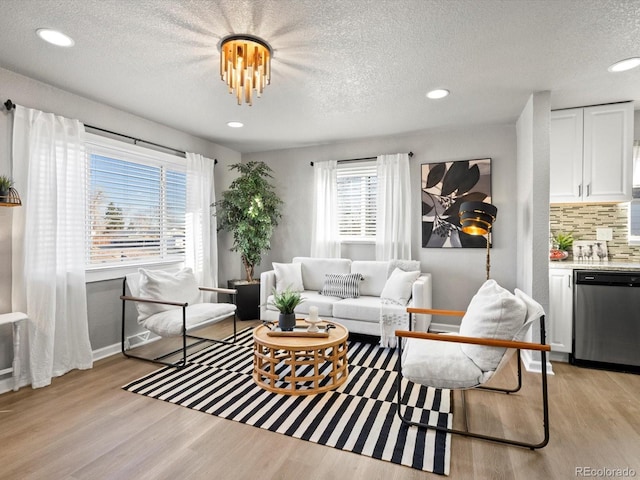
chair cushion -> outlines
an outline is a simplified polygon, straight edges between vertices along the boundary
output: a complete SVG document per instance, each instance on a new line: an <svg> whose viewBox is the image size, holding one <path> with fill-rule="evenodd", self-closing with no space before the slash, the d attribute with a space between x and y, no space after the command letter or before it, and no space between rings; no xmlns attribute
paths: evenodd
<svg viewBox="0 0 640 480"><path fill-rule="evenodd" d="M465 336L509 340L513 339L524 323L527 312L527 308L524 302L492 280L487 280L473 297L461 322L459 334ZM489 347L477 345L463 344L460 349L483 371L492 371L496 369L506 349L499 347Z"/></svg>
<svg viewBox="0 0 640 480"><path fill-rule="evenodd" d="M402 357L402 374L409 380L418 384L432 386L438 388L472 388L488 380L492 373L484 373L460 348L462 344L449 342L408 338L407 337Z"/></svg>
<svg viewBox="0 0 640 480"><path fill-rule="evenodd" d="M351 273L359 273L363 276L363 280L359 285L360 295L371 296L380 296L390 272L388 272L389 261L359 261L353 260L351 267Z"/></svg>
<svg viewBox="0 0 640 480"><path fill-rule="evenodd" d="M545 315L545 312L542 306L522 291L516 288L514 292L517 298L521 299L525 304L527 309L526 320L523 325L515 335L513 339L519 341L524 341L527 334L533 322L539 320L541 316Z"/></svg>
<svg viewBox="0 0 640 480"><path fill-rule="evenodd" d="M291 291L300 292L304 290L302 279L301 263L279 263L273 262L272 265L275 271L276 281L276 291L281 292L289 288Z"/></svg>
<svg viewBox="0 0 640 480"><path fill-rule="evenodd" d="M193 304L201 302L201 294L191 268L184 268L176 272L170 272L158 270L150 270L139 268L138 295L143 298L167 301ZM149 317L155 314L175 309L180 307L150 303L136 302L136 306L138 311L138 322L141 323Z"/></svg>
<svg viewBox="0 0 640 480"><path fill-rule="evenodd" d="M399 305L407 305L411 296L413 284L420 274L420 271L414 271L406 272L397 267L387 280L383 289L380 295L381 299L390 300Z"/></svg>
<svg viewBox="0 0 640 480"><path fill-rule="evenodd" d="M189 305L186 309L186 326L187 332L200 327L220 321L233 315L236 310L236 305L225 303L198 303L200 304ZM182 308L178 307L171 310L161 312L147 318L142 323L143 327L160 336L165 337L173 337L182 335Z"/></svg>
<svg viewBox="0 0 640 480"><path fill-rule="evenodd" d="M360 273L349 273L347 274L326 274L324 283L320 294L327 296L333 296L341 298L355 298L359 297L359 283L364 279Z"/></svg>

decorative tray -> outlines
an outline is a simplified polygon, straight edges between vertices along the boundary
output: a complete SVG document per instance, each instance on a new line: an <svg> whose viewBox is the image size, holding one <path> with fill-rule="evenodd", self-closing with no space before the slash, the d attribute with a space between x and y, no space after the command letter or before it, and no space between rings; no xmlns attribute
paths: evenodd
<svg viewBox="0 0 640 480"><path fill-rule="evenodd" d="M273 324L264 324L268 328L272 328L267 332L267 336L278 337L310 337L325 338L329 337L329 330L336 327L334 325L330 324L318 326L318 331L314 332L308 332L308 325L298 325L290 331L283 331L278 327L277 322Z"/></svg>

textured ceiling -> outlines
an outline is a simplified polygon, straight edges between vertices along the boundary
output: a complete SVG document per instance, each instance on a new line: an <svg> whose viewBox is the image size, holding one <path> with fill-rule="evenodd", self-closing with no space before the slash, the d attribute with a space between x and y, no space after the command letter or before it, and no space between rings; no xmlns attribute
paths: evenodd
<svg viewBox="0 0 640 480"><path fill-rule="evenodd" d="M243 152L252 152L467 125L515 122L531 92L550 90L552 107L559 108L631 100L640 105L640 69L617 74L606 72L612 62L640 54L640 0L255 0L0 0L0 63L2 67ZM274 49L271 84L253 106L238 106L219 77L219 39L232 33L250 33L266 39ZM74 48L62 49L43 43L34 33L38 27L58 28L76 41ZM446 100L428 101L424 93L434 88L448 88L452 93ZM245 123L243 129L230 129L225 123L234 119Z"/></svg>

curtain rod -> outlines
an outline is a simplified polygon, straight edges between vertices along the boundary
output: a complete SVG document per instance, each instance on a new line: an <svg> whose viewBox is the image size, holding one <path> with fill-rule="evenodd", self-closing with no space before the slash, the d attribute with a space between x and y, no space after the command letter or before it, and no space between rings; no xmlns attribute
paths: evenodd
<svg viewBox="0 0 640 480"><path fill-rule="evenodd" d="M86 124L84 124L85 127L94 130L125 138L133 141L134 145L137 145L138 143L142 143L153 146L172 151L186 158L186 152L181 150L170 147L152 142L151 142L120 133L105 129ZM9 112L17 106L9 99L3 104ZM214 164L218 163L218 159L214 159Z"/></svg>
<svg viewBox="0 0 640 480"><path fill-rule="evenodd" d="M339 160L337 161L338 163L355 162L361 161L374 160L378 158L376 157L365 157L361 158L349 159ZM413 152L409 152L408 154L410 158L414 155ZM310 166L314 166L314 162L310 162Z"/></svg>

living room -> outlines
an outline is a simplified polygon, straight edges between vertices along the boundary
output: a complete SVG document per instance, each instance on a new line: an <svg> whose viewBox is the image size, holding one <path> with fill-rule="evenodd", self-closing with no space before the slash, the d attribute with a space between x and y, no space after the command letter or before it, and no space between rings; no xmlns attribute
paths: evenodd
<svg viewBox="0 0 640 480"><path fill-rule="evenodd" d="M363 98L344 97L356 112L361 101L363 111L371 116L370 133L345 138L340 130L352 130L338 110L333 118L331 99L338 103L352 86L346 85L330 96L316 102L309 100L298 110L294 123L313 123L315 117L329 117L338 132L333 138L284 142L266 146L270 138L262 132L256 133L260 146L236 147L244 143L243 131L228 133L224 130L228 117L209 122L217 130L206 135L179 128L181 118L198 109L219 110L214 104L204 106L198 97L186 97L184 104L175 105L165 121L159 121L153 108L147 116L142 105L124 106L105 92L65 88L72 78L58 78L45 81L37 60L31 60L28 68L11 68L13 61L3 46L0 56L0 98L12 100L15 104L59 115L137 138L189 152L197 152L218 162L215 167L215 190L219 194L228 188L235 175L228 167L238 162L263 161L273 169L275 187L283 202L282 219L272 238L271 249L264 257L256 273L271 269L272 262L290 262L293 257L309 255L311 240L310 213L313 209L313 169L309 162L349 159L412 151L414 156L410 160L412 211L412 258L420 261L421 270L433 274L433 308L464 309L485 278L484 249L423 248L420 210L421 166L428 163L485 158L491 158L491 196L499 211L492 237L491 260L491 276L507 289L521 288L528 291L547 309L549 304L548 265L549 186L548 113L552 109L628 100L640 101L640 91L632 97L629 88L620 84L619 93L608 93L596 101L568 96L575 103L558 105L554 97L554 83L541 81L525 92L519 92L520 108L506 119L487 115L486 121L475 123L445 121L424 128L390 129L380 130L373 121L377 115ZM120 277L87 282L87 300L89 337L96 364L103 358L106 365L97 370L113 375L115 370L131 369L130 374L117 380L121 385L150 371L153 367L121 359L119 355L121 293L122 281ZM274 38L267 38L278 50L274 56L272 85L267 86L262 97L254 99L253 106L236 106L234 97L227 94L225 85L217 78L218 56L215 45L219 38L240 29L239 25L213 32L217 37L210 42L213 52L204 53L212 64L208 67L206 82L210 87L209 97L238 109L260 110L266 103L277 113L278 108L268 96L278 88L277 80L283 80L288 87L300 82L297 68L313 68L299 63L300 57L287 57L286 35L279 45ZM281 446L285 455L289 455L304 463L294 452L297 448L290 438L283 440L257 436L250 427L240 426L238 431L223 425L224 420L215 419L217 432L237 442L228 450L215 446L217 455L242 457L244 449L251 448L251 441ZM219 233L217 281L224 287L227 281L242 277L242 266L238 255L229 251L231 244L230 234ZM455 439L461 447L453 453L473 457L477 448L510 465L509 471L516 472L529 462L526 452L511 453L508 446L504 452L491 445L479 447L472 441ZM12 271L12 229L13 209L0 207L0 271ZM2 380L2 396L16 398L8 403L16 408L29 394L35 403L55 402L55 395L62 392L46 393L58 381L69 382L63 375L50 387L31 391L30 386L8 393L10 381L6 375ZM12 113L4 112L0 117L0 174L11 172L12 165ZM552 478L566 478L575 466L587 465L588 453L569 457L570 469L561 468L562 453L548 454L549 450L560 447L553 444L535 455L553 455L551 465L546 462L543 473ZM612 459L610 464L600 462L591 466L640 468L638 464L630 464L624 452L638 445L638 437L628 434L624 447L617 443L607 449ZM340 256L354 260L374 259L374 244L344 243ZM595 390L600 382L623 389L624 375L603 378L603 372L579 371L580 379ZM0 330L0 370L10 366L12 359L12 331L4 324ZM144 429L142 421L135 423L135 409L148 409L138 397L130 403L102 392L124 411L134 427ZM459 470L452 459L452 478L483 478L489 467L473 467L475 462L467 457L465 470ZM420 117L447 117L445 99L417 110L413 124L421 126ZM0 312L12 312L11 274L0 278ZM44 10L33 19L34 28L45 26L49 2L26 2L31 10ZM354 479L366 472L377 478L375 462L369 464L349 463ZM572 29L581 30L580 22L614 13L599 11L594 1ZM620 47L613 50L604 69L624 51L626 56L637 56L639 52L625 50L627 34L619 34ZM388 476L418 478L418 473L402 467L386 470ZM201 421L185 411L169 421L174 424L183 420L192 428ZM440 317L433 320L441 330L455 329L456 319ZM571 431L571 420L562 419L556 413L551 420L557 422L553 428ZM621 398L629 399L639 389L634 375ZM151 412L169 418L171 405L148 406ZM234 478L231 463L208 464L220 468L230 478ZM634 139L640 139L640 113L636 105ZM470 93L466 100L470 114L478 109ZM325 454L313 449L304 451L312 458L323 459ZM19 2L7 2L14 14L21 17ZM46 54L63 63L68 61L58 53L48 49ZM42 410L34 414L42 419L42 430L50 411ZM582 446L573 435L563 437L579 450ZM638 2L619 2L620 9L635 7L637 12ZM568 365L562 364L555 373L558 378L567 373ZM19 41L34 33L25 29L17 34ZM447 10L442 2L428 2L439 11ZM194 2L203 12L212 6L206 2ZM142 96L144 85L135 84L130 88ZM220 16L232 12L231 2L221 9ZM622 429L625 433L638 416L628 419ZM345 460L333 452L330 461L338 464ZM89 419L92 414L80 410L75 411L80 418ZM128 89L126 78L112 90ZM355 117L354 123L368 123L362 113ZM89 372L75 372L71 378L83 383L81 375ZM86 382L99 390L100 378ZM506 65L500 65L504 78L510 75ZM628 73L639 84L637 69ZM61 9L74 7L74 2L63 2ZM97 408L108 406L92 396ZM194 453L207 451L203 446L194 446ZM573 2L567 2L566 8L581 9ZM155 97L151 103L166 103L162 97ZM169 470L157 474L156 478L167 478ZM94 61L97 69L101 71L100 60L99 55ZM467 3L458 7L459 13L471 5ZM206 438L213 443L216 437L209 432ZM419 2L407 2L420 11ZM168 2L160 2L161 9L168 9ZM601 22L622 22L621 17ZM261 467L258 461L250 464L256 470ZM330 478L326 470L317 478ZM276 127L264 124L263 128L268 131ZM236 478L246 478L246 472L237 474ZM402 116L390 109L389 116ZM492 8L498 8L501 2L492 2ZM563 390L563 396L571 396L571 391ZM452 85L452 99L458 93ZM529 475L542 473L529 469ZM122 477L128 470L117 470ZM619 81L604 79L605 84ZM475 95L482 96L484 91L475 91ZM317 110L305 110L312 104ZM269 470L275 479L279 473ZM260 31L267 37L268 28ZM124 363L112 364L115 358ZM2 24L12 22L8 16ZM517 456L517 460L507 459L511 455ZM276 125L285 119L277 117ZM79 396L76 402L81 403L84 397ZM72 402L62 404L70 409ZM308 96L319 94L314 89ZM38 41L29 38L29 45ZM501 475L497 466L494 475ZM512 20L517 14L510 11ZM74 38L79 43L87 40ZM368 28L377 28L373 22ZM117 417L115 409L110 415ZM481 75L477 70L470 74ZM288 478L280 472L280 478ZM259 453L266 454L266 448Z"/></svg>

